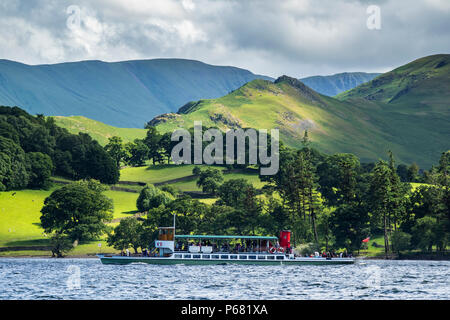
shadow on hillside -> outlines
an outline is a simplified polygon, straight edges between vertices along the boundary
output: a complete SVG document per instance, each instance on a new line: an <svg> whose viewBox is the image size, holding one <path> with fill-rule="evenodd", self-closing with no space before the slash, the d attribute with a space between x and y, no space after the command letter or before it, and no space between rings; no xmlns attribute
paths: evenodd
<svg viewBox="0 0 450 320"><path fill-rule="evenodd" d="M134 210L132 211L125 211L121 213L129 215L134 215L140 212L138 210Z"/></svg>
<svg viewBox="0 0 450 320"><path fill-rule="evenodd" d="M147 170L161 170L169 168L178 167L182 166L184 165L167 164L161 164L157 165L148 165L146 169Z"/></svg>
<svg viewBox="0 0 450 320"><path fill-rule="evenodd" d="M33 247L48 246L51 244L50 243L49 239L35 239L33 240L29 240L11 241L4 244L8 247Z"/></svg>

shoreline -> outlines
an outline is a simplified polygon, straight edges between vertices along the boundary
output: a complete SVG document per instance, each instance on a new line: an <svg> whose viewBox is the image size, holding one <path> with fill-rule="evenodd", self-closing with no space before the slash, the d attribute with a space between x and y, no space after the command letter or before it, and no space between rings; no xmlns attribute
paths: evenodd
<svg viewBox="0 0 450 320"><path fill-rule="evenodd" d="M405 255L403 254L399 256L397 255L392 255L387 257L381 256L356 256L357 259L362 260L385 260L404 261L408 260L431 261L450 261L450 252L445 254L415 254ZM69 255L60 258L53 257L50 255L21 255L1 256L0 254L0 259L55 259L59 260L68 259L97 259L96 253L91 254Z"/></svg>

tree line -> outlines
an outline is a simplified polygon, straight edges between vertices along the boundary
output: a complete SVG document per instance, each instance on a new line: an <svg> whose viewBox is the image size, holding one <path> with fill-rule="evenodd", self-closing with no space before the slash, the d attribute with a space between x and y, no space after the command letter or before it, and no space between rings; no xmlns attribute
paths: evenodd
<svg viewBox="0 0 450 320"><path fill-rule="evenodd" d="M289 229L293 231L293 245L309 244L306 250L336 250L346 248L350 253L362 249L364 238L383 235L385 252L419 249L425 251L445 251L448 245L450 225L450 151L444 152L438 164L426 171L420 169L414 164L410 166L396 165L394 155L389 152L386 159L373 163L363 163L353 154L343 153L325 155L312 147L306 131L299 150L280 145L280 171L274 176L259 176L266 184L260 191L244 179L225 180L221 169L204 166L194 168L193 174L197 176L197 185L205 192L218 199L212 204L206 204L181 193L170 186L157 187L149 185L142 189L136 204L139 211L148 213L140 220L130 217L121 221L114 231L98 226L91 230L87 225L81 228L85 233L75 233L54 229L48 223L46 231L72 240L88 239L106 232L109 244L119 249L130 247L137 249L149 246L157 232L157 227L171 225L175 214L177 216L177 233L276 235L280 230ZM170 162L170 135L161 134L153 127L149 126L146 138L124 145L118 137L111 138L104 149L114 163L114 168L118 170L121 164L143 165L149 158L154 163ZM409 181L419 181L425 183L413 190ZM103 214L101 219L93 219L101 225L109 221ZM76 212L92 214L91 207ZM97 193L101 195L101 189L90 185ZM58 198L63 201L68 195Z"/></svg>
<svg viewBox="0 0 450 320"><path fill-rule="evenodd" d="M143 189L138 200L138 210L147 212L147 218L142 222L132 222L139 224L145 239L151 234L156 237L157 227L171 225L173 215L177 215L177 230L182 233L219 234L244 234L273 235L284 229L293 230L293 245L309 244L308 250L336 250L344 248L353 253L363 247L362 239L382 235L386 253L417 249L424 251L445 251L449 241L450 219L449 185L450 151L444 152L438 164L419 176L418 171L414 180L426 182L413 190L409 182L402 181L392 153L387 153L388 159L369 164L361 164L356 155L343 153L327 156L311 147L306 131L302 149L296 150L283 146L280 151L280 170L277 175L259 177L268 184L260 191L243 178L224 181L222 170L210 167L195 167L193 173L197 178L197 184L206 193L219 199L210 206L178 193L172 188L165 186L166 191L150 185ZM145 240L140 245L149 245Z"/></svg>
<svg viewBox="0 0 450 320"><path fill-rule="evenodd" d="M34 116L17 107L0 107L0 191L28 188L48 188L51 183L50 179L53 174L75 180L92 178L108 184L115 184L119 179L119 171L110 155L94 140L87 134L81 133L77 135L71 134L66 130L56 125L53 118L40 115Z"/></svg>

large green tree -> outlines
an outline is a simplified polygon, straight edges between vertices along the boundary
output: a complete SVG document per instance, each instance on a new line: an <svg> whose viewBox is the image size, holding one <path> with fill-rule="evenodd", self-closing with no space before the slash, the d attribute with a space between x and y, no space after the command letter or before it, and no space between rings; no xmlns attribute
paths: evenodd
<svg viewBox="0 0 450 320"><path fill-rule="evenodd" d="M145 212L158 207L162 205L166 205L175 198L169 192L163 191L153 185L149 184L142 189L136 203L137 207L140 212Z"/></svg>
<svg viewBox="0 0 450 320"><path fill-rule="evenodd" d="M217 194L220 184L224 181L222 170L214 168L208 167L202 171L202 169L198 170L199 166L193 169L193 173L198 175L197 186L202 188L202 191L213 195Z"/></svg>
<svg viewBox="0 0 450 320"><path fill-rule="evenodd" d="M21 147L12 140L0 136L0 191L18 189L26 187L29 181L29 174L26 163L25 153Z"/></svg>
<svg viewBox="0 0 450 320"><path fill-rule="evenodd" d="M145 139L143 140L146 145L148 148L148 155L150 159L152 159L153 164L155 164L161 162L163 154L164 154L164 147L161 142L161 140L163 137L154 126L147 125L146 127L147 131L147 134Z"/></svg>
<svg viewBox="0 0 450 320"><path fill-rule="evenodd" d="M28 186L32 188L37 188L48 189L51 185L51 180L50 180L53 169L53 164L51 159L48 155L38 152L31 152L26 154L26 159L29 172L29 182Z"/></svg>
<svg viewBox="0 0 450 320"><path fill-rule="evenodd" d="M142 166L146 163L144 162L149 159L149 149L145 143L141 140L139 139L135 139L134 142L130 142L125 145L126 155L125 159L126 163L132 166Z"/></svg>
<svg viewBox="0 0 450 320"><path fill-rule="evenodd" d="M105 224L113 218L113 201L102 193L108 189L95 180L74 182L52 192L50 196L45 199L43 207L41 211L41 225L46 233L53 233L66 235L73 241L81 241L95 238L100 236L110 228Z"/></svg>
<svg viewBox="0 0 450 320"><path fill-rule="evenodd" d="M121 137L115 136L114 137L110 137L108 140L108 144L104 147L106 151L111 157L115 162L117 167L120 168L121 161L126 157L126 151L123 144L122 139Z"/></svg>
<svg viewBox="0 0 450 320"><path fill-rule="evenodd" d="M137 254L139 247L146 246L142 242L142 234L144 231L143 224L133 217L128 217L121 220L118 226L115 227L113 233L109 233L107 241L108 245L113 247L118 250L123 250L132 247Z"/></svg>

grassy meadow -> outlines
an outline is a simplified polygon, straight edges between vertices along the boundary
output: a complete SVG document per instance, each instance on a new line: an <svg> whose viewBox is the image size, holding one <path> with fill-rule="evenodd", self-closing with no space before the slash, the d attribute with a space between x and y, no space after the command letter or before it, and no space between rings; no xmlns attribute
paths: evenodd
<svg viewBox="0 0 450 320"><path fill-rule="evenodd" d="M53 118L58 126L65 128L71 133L76 134L81 133L88 133L91 137L99 142L103 146L107 144L109 138L113 136L120 136L124 143L130 142L136 139L143 139L146 135L146 129L130 128L120 128L111 126L98 121L81 116L61 117L63 116L54 116Z"/></svg>
<svg viewBox="0 0 450 320"><path fill-rule="evenodd" d="M40 225L40 211L46 198L57 188L61 187L61 184L55 184L50 190L27 190L0 192L0 247L26 247L27 250L13 251L0 251L0 257L19 256L50 256L52 252L43 250L31 250L33 246L48 246L48 241ZM130 167L121 169L121 181L131 181L149 183L158 183L192 176L193 165L184 165L180 166L170 165L152 166ZM120 184L118 186L135 190L137 192L128 192L108 190L104 194L112 199L114 204L114 219L123 218L137 213L136 202L142 186L132 186ZM83 256L90 255L100 252L117 252L112 248L107 246L104 236L103 239L80 244L70 252L70 256ZM258 189L263 187L265 183L260 181L257 172L243 172L224 173L224 180L243 178L250 182ZM367 248L359 253L366 256L382 256L385 248L372 246L374 242L381 246L385 243L382 236L372 237L368 244ZM183 192L192 191L201 191L196 184L196 178L192 177L181 181L169 183L173 186ZM214 198L205 198L198 201L208 204L212 204L218 199ZM417 183L412 183L412 188L415 189L423 184ZM68 180L55 177L56 180ZM118 224L117 220L112 225ZM102 247L97 247L100 242Z"/></svg>
<svg viewBox="0 0 450 320"><path fill-rule="evenodd" d="M62 185L56 184L49 190L27 190L0 192L0 247L19 247L48 246L49 242L40 225L40 217L45 198ZM153 184L191 176L194 165L185 165L181 166L171 165L163 165L159 166L128 167L121 170L121 181L131 181L149 183ZM136 201L143 186L133 186L118 184L117 186L133 189L137 193L108 190L104 194L113 200L114 206L114 219L123 218L137 213ZM103 250L103 252L116 252L113 248L107 247L105 238L87 243L80 243L70 254L71 256L93 254ZM257 173L241 172L224 174L224 180L243 178L249 181L257 188L261 188L265 184L259 180ZM33 250L21 250L19 251L0 251L0 256L51 256L51 251ZM192 177L182 181L172 183L170 184L183 192L188 191L201 191L196 184L196 178ZM198 200L204 203L211 204L218 199L212 198L207 198ZM55 180L68 182L69 180L55 176ZM103 243L101 248L97 247L99 242ZM223 170L223 167L216 167ZM116 222L110 225L118 224Z"/></svg>
<svg viewBox="0 0 450 320"><path fill-rule="evenodd" d="M60 186L56 185L48 191L42 190L25 190L4 192L0 192L0 247L19 247L48 246L48 240L40 226L40 211L44 203L45 198ZM114 204L114 219L121 218L132 215L137 212L136 205L138 194L108 190L104 194L112 199ZM108 248L103 238L99 241L95 241L78 245L74 250L70 252L70 255L84 255L99 252L98 243L102 242L102 249L109 252L116 251L112 248ZM0 256L37 255L42 255L47 256L52 255L50 251L27 250L23 251L0 251Z"/></svg>

